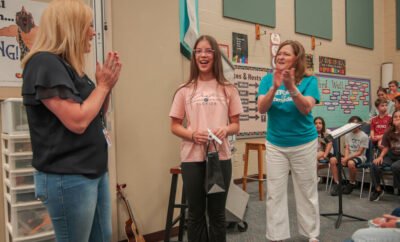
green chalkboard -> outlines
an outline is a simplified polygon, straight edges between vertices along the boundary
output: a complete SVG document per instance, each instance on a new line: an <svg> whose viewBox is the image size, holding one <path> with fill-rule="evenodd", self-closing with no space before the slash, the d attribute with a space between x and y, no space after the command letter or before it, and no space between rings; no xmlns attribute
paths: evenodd
<svg viewBox="0 0 400 242"><path fill-rule="evenodd" d="M353 45L373 49L374 47L374 0L346 0L346 44Z"/></svg>
<svg viewBox="0 0 400 242"><path fill-rule="evenodd" d="M275 27L276 23L276 15L275 0L223 0L223 16L226 17L237 19L253 23L261 24L266 26Z"/></svg>
<svg viewBox="0 0 400 242"><path fill-rule="evenodd" d="M332 0L295 0L295 32L303 34L331 40L332 38Z"/></svg>
<svg viewBox="0 0 400 242"><path fill-rule="evenodd" d="M337 128L347 123L348 119L352 116L359 116L363 121L367 121L369 118L369 114L371 102L370 97L370 80L343 76L337 76L317 74L320 94L320 104L314 106L312 113L313 117L320 116L324 118L327 128Z"/></svg>
<svg viewBox="0 0 400 242"><path fill-rule="evenodd" d="M396 24L397 40L397 50L400 50L400 0L397 0L396 3Z"/></svg>

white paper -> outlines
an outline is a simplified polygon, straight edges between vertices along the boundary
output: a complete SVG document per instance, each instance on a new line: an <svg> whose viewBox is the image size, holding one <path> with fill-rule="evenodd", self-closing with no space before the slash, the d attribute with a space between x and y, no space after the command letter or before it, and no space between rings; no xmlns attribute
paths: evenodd
<svg viewBox="0 0 400 242"><path fill-rule="evenodd" d="M349 123L341 127L336 129L329 134L335 139L342 136L343 135L350 132L351 131L361 126L363 124L359 123Z"/></svg>

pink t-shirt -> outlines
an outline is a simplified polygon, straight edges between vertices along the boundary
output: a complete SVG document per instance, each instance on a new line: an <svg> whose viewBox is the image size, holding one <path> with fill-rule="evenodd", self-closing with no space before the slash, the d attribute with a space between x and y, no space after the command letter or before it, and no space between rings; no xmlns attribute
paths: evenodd
<svg viewBox="0 0 400 242"><path fill-rule="evenodd" d="M210 81L198 81L195 93L193 93L194 85L189 85L178 90L174 98L170 112L168 116L184 120L186 115L187 123L187 129L193 131L201 131L221 127L228 125L229 117L237 115L243 112L241 101L236 88L232 86L225 86L226 94L225 96L224 87L218 84L215 79ZM183 139L181 145L181 162L205 161L206 145L199 144ZM219 160L227 160L231 158L231 153L228 139L224 137L222 145L216 143L219 154ZM214 150L212 143L209 150Z"/></svg>

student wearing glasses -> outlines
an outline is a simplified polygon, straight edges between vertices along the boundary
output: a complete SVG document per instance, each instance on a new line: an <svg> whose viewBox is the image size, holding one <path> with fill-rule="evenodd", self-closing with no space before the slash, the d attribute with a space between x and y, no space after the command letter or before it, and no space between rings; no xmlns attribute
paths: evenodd
<svg viewBox="0 0 400 242"><path fill-rule="evenodd" d="M227 136L235 134L239 131L239 116L243 111L237 88L226 80L223 74L221 54L216 41L213 37L205 35L198 38L194 46L190 67L190 75L188 81L180 86L175 93L169 116L171 117L171 132L181 138L181 164L183 183L189 206L188 229L188 242L200 242L215 241L222 242L226 241L225 208L227 195L232 172L231 151ZM208 128L222 141L222 145L217 145L224 182L226 187L225 192L216 193L207 195L205 190L206 154L206 149L208 142ZM206 214L206 207L209 219L209 229L207 229ZM186 121L186 126L182 125L185 117ZM210 145L210 149L215 148Z"/></svg>

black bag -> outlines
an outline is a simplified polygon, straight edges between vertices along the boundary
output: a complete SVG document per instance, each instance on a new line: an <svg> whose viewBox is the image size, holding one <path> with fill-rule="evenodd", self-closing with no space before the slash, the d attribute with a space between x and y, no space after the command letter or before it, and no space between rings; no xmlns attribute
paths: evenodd
<svg viewBox="0 0 400 242"><path fill-rule="evenodd" d="M213 139L213 144L215 148L215 151L209 152L208 151L211 141L208 142L206 153L206 180L205 185L206 193L209 194L224 192L226 191L226 186L224 182L223 176L219 159L219 155L215 144L215 141Z"/></svg>

